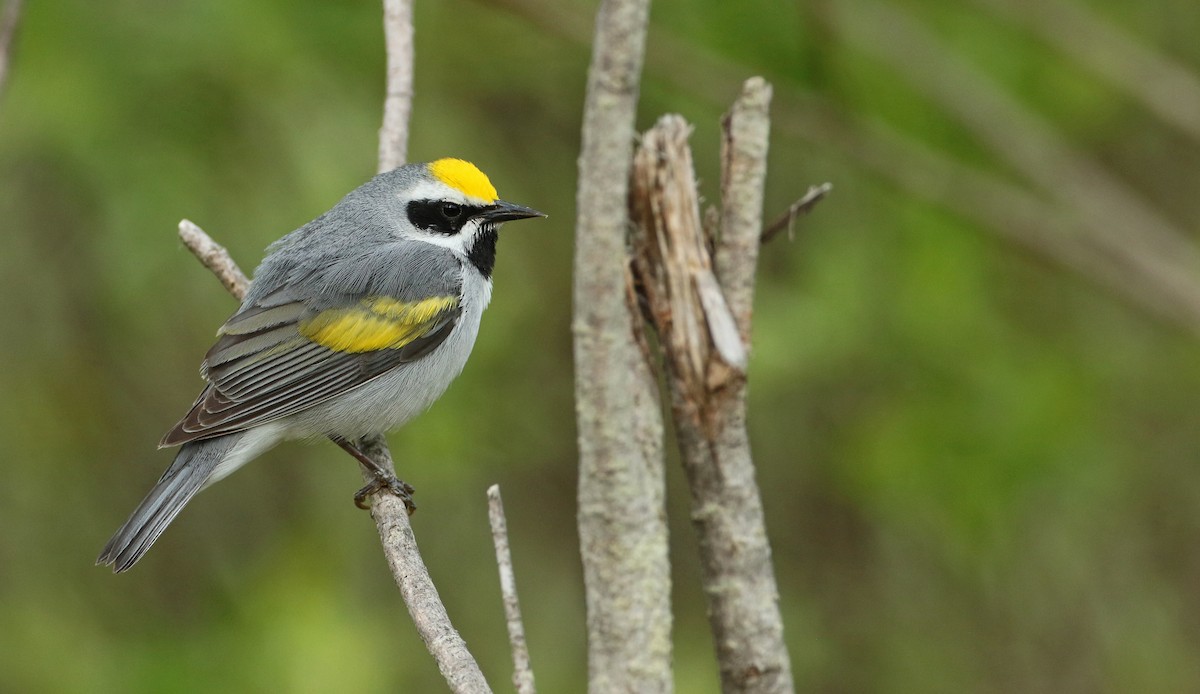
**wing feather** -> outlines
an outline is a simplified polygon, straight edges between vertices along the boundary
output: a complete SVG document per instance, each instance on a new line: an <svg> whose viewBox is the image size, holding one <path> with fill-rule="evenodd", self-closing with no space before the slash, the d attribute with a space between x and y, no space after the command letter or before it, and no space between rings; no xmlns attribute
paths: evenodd
<svg viewBox="0 0 1200 694"><path fill-rule="evenodd" d="M186 416L162 439L161 446L171 446L239 431L308 409L408 362L421 358L450 334L462 310L457 296L437 296L408 302L380 295L345 297L340 301L324 301L327 305L318 310L296 301L279 305L268 294L263 303L247 307L230 319L219 331L219 338L207 354L201 371L209 383Z"/></svg>

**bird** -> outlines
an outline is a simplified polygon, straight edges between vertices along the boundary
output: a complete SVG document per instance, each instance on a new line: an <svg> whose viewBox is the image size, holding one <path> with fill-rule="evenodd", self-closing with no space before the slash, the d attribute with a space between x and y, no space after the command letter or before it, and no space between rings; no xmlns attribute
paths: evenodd
<svg viewBox="0 0 1200 694"><path fill-rule="evenodd" d="M430 162L409 164L379 174L345 196L328 211L270 245L238 310L223 324L200 366L205 386L186 415L162 437L159 448L179 447L173 462L100 553L96 562L120 574L138 562L197 492L223 478L284 440L331 437L370 469L374 480L355 495L356 504L383 488L411 502L412 488L362 454L355 442L399 427L431 406L463 370L477 337L482 313L490 302L499 226L504 222L546 216L533 209L501 200L489 178L475 164L453 157Z"/></svg>

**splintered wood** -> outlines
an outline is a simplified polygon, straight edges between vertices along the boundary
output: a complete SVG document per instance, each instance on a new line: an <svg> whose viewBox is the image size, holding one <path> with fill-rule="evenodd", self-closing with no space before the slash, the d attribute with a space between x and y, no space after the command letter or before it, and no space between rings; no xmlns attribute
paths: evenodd
<svg viewBox="0 0 1200 694"><path fill-rule="evenodd" d="M674 376L684 385L693 403L705 403L710 392L721 389L733 379L744 377L748 353L713 269L712 254L713 240L702 224L691 152L687 141L692 128L679 115L665 115L643 137L634 158L630 195L630 215L633 222L633 270Z"/></svg>

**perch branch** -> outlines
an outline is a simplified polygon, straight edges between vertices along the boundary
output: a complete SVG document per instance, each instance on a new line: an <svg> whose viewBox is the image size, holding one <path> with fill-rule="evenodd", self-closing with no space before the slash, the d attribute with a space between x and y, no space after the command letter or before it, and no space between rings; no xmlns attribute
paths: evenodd
<svg viewBox="0 0 1200 694"><path fill-rule="evenodd" d="M490 524L499 572L500 584L505 612L507 629L514 663L513 681L517 694L536 694L535 687L515 583L515 578L502 499L498 485L492 485L487 491Z"/></svg>
<svg viewBox="0 0 1200 694"><path fill-rule="evenodd" d="M387 561L410 614L419 633L453 692L491 692L477 663L452 625L420 555L410 523L408 510L402 500L389 493L377 493L371 505L371 514L376 523ZM405 162L411 108L414 57L412 0L383 0L387 70L384 112L378 152L378 170L382 172L398 167ZM395 470L385 435L365 437L360 443L361 451L388 470ZM370 479L364 469L364 479Z"/></svg>
<svg viewBox="0 0 1200 694"><path fill-rule="evenodd" d="M465 642L452 624L421 557L409 519L408 511L403 500L389 492L374 495L370 510L377 527L389 567L419 634L437 664L451 691L457 694L490 694L491 690ZM390 470L395 468L384 436L366 438L359 443L361 451Z"/></svg>
<svg viewBox="0 0 1200 694"><path fill-rule="evenodd" d="M670 586L661 419L657 381L639 347L641 316L633 303L626 255L628 179L650 0L602 0L597 16L584 110L578 184L573 324L575 368L575 395L579 445L578 522L586 594L590 692L668 692L672 690Z"/></svg>

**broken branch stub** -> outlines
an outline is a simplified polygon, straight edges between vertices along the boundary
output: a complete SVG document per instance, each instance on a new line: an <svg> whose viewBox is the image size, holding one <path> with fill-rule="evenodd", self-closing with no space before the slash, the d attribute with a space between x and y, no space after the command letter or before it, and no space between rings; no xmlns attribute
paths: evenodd
<svg viewBox="0 0 1200 694"><path fill-rule="evenodd" d="M632 270L666 365L675 434L692 498L692 520L699 540L701 575L725 694L781 694L794 691L763 513L745 423L745 372L766 163L770 86L760 78L750 78L724 125L721 210L701 219L691 156L687 142L690 129L680 116L664 116L644 137L634 159L630 190Z"/></svg>
<svg viewBox="0 0 1200 694"><path fill-rule="evenodd" d="M692 129L680 115L665 115L641 139L641 145L634 157L630 196L630 216L633 223L633 270L642 287L670 369L690 395L689 402L706 403L710 392L718 391L734 379L743 379L747 361L747 349L714 272L711 253L700 211L693 165L688 139Z"/></svg>

